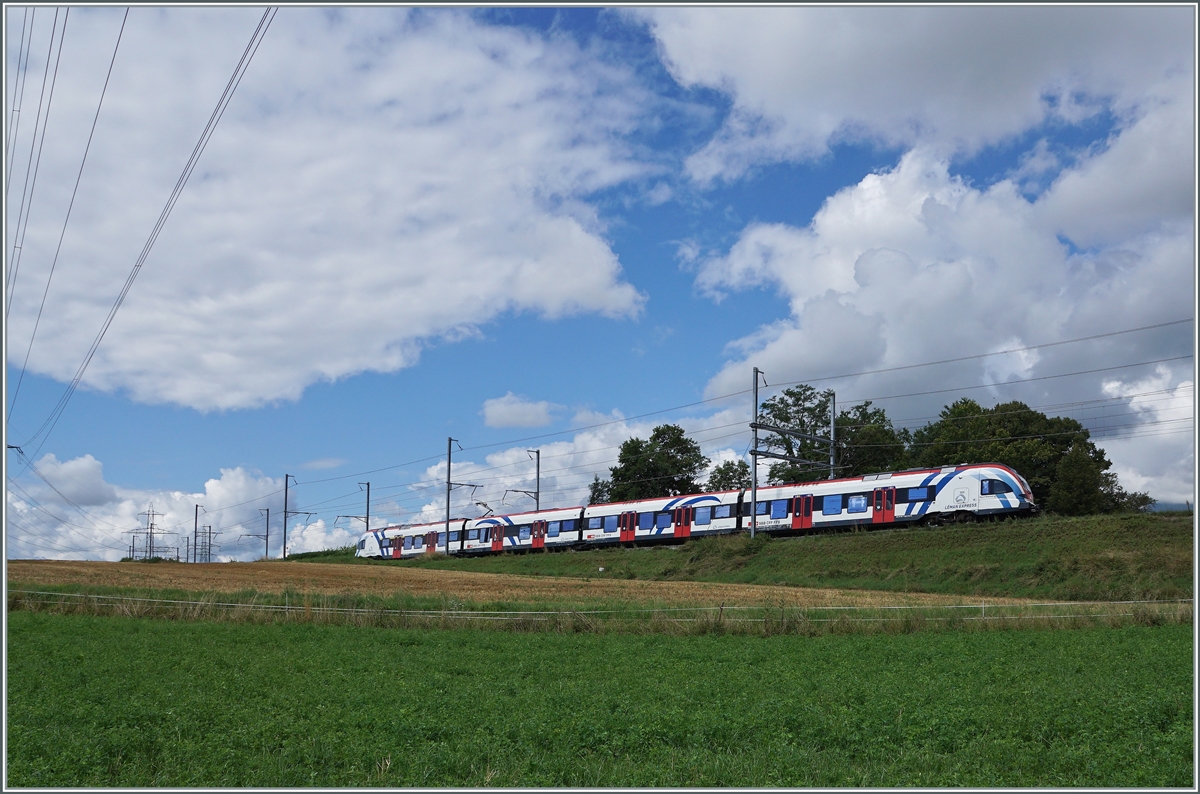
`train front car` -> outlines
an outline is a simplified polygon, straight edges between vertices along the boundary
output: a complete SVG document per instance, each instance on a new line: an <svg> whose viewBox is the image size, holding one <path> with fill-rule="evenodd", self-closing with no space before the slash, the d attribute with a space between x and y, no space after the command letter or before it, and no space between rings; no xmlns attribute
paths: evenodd
<svg viewBox="0 0 1200 794"><path fill-rule="evenodd" d="M859 528L867 529L931 523L958 522L999 515L1029 515L1037 510L1027 482L1012 469L1001 464L973 464L863 475L859 477L777 486L760 487L754 512L758 531L781 535ZM749 491L743 493L743 517L740 528L744 530L750 527Z"/></svg>
<svg viewBox="0 0 1200 794"><path fill-rule="evenodd" d="M1034 514L1038 509L1028 483L1014 470L1004 464L973 464L944 467L929 479L936 490L936 497L928 512L928 519L936 523L955 522L1002 515L1024 516Z"/></svg>

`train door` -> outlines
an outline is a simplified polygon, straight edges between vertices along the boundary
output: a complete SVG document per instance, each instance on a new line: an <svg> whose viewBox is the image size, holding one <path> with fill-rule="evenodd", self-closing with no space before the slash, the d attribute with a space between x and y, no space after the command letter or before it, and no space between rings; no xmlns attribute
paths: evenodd
<svg viewBox="0 0 1200 794"><path fill-rule="evenodd" d="M532 548L537 549L544 549L547 529L547 522L543 520L538 520L533 523L531 530L531 536Z"/></svg>
<svg viewBox="0 0 1200 794"><path fill-rule="evenodd" d="M685 538L690 537L691 532L692 512L692 507L680 507L673 510L674 537L679 538Z"/></svg>
<svg viewBox="0 0 1200 794"><path fill-rule="evenodd" d="M637 512L628 512L620 514L618 523L619 533L619 538L621 542L630 542L634 541L636 537L637 517Z"/></svg>
<svg viewBox="0 0 1200 794"><path fill-rule="evenodd" d="M872 524L894 523L895 518L895 487L876 488L873 495L874 499L873 503Z"/></svg>
<svg viewBox="0 0 1200 794"><path fill-rule="evenodd" d="M435 531L426 533L424 538L426 554L434 554L437 550L437 541L438 533Z"/></svg>
<svg viewBox="0 0 1200 794"><path fill-rule="evenodd" d="M812 529L812 511L813 495L801 495L794 498L792 518L792 529L799 530Z"/></svg>
<svg viewBox="0 0 1200 794"><path fill-rule="evenodd" d="M503 528L499 525L493 525L488 528L489 535L491 542L491 549L494 553L503 551Z"/></svg>

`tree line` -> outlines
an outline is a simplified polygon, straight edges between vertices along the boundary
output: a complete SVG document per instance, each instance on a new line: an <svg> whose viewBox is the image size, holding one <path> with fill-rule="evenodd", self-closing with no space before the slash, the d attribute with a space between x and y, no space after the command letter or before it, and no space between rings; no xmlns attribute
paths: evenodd
<svg viewBox="0 0 1200 794"><path fill-rule="evenodd" d="M919 429L896 428L884 409L868 401L838 412L835 422L834 464L836 476L849 477L881 472L976 463L1002 463L1018 471L1028 482L1038 505L1063 516L1145 510L1155 503L1146 492L1125 492L1102 449L1090 440L1090 432L1074 419L1048 416L1016 400L985 409L972 399L962 398L944 407L937 417ZM712 462L678 425L666 424L655 427L649 439L631 438L621 445L617 462L605 480L596 475L590 487L589 502L594 504L750 488L750 468L745 460L723 462L702 479ZM762 402L757 422L827 439L833 391L819 391L808 385L798 385ZM829 460L829 443L768 432L760 437L760 448L811 461ZM827 478L829 466L778 461L770 465L764 485L778 485Z"/></svg>

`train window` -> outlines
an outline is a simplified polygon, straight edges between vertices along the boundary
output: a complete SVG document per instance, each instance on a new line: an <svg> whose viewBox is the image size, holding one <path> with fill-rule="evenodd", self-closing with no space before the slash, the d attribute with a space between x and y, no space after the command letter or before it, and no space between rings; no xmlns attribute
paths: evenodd
<svg viewBox="0 0 1200 794"><path fill-rule="evenodd" d="M823 497L822 515L837 515L841 513L842 507L842 499L841 495L827 495Z"/></svg>
<svg viewBox="0 0 1200 794"><path fill-rule="evenodd" d="M603 517L591 517L587 519L587 529L600 529L603 524Z"/></svg>
<svg viewBox="0 0 1200 794"><path fill-rule="evenodd" d="M867 497L864 495L854 495L847 498L847 513L863 513L867 511Z"/></svg>
<svg viewBox="0 0 1200 794"><path fill-rule="evenodd" d="M479 539L479 529L471 529L467 531L467 541L475 541Z"/></svg>
<svg viewBox="0 0 1200 794"><path fill-rule="evenodd" d="M985 479L981 481L981 495L992 495L1012 492L1012 487L1002 481L993 479Z"/></svg>
<svg viewBox="0 0 1200 794"><path fill-rule="evenodd" d="M578 519L572 519L568 520L561 521L561 532L576 532L579 528Z"/></svg>
<svg viewBox="0 0 1200 794"><path fill-rule="evenodd" d="M787 517L789 512L789 500L783 499L776 499L771 502L771 508L770 517L773 519L782 519Z"/></svg>
<svg viewBox="0 0 1200 794"><path fill-rule="evenodd" d="M365 546L365 540L360 540L358 544L357 545L358 549L362 550Z"/></svg>
<svg viewBox="0 0 1200 794"><path fill-rule="evenodd" d="M547 524L547 537L558 537L560 534L560 521L554 521Z"/></svg>
<svg viewBox="0 0 1200 794"><path fill-rule="evenodd" d="M649 512L638 513L638 528L643 530L652 529L654 526L654 513Z"/></svg>
<svg viewBox="0 0 1200 794"><path fill-rule="evenodd" d="M412 538L412 548L421 548L423 545L424 539L420 536L416 536Z"/></svg>
<svg viewBox="0 0 1200 794"><path fill-rule="evenodd" d="M917 488L911 488L907 489L907 493L908 501L912 502L919 501L927 501L933 498L933 489L930 485Z"/></svg>
<svg viewBox="0 0 1200 794"><path fill-rule="evenodd" d="M755 511L756 515L767 515L769 512L770 501L760 501L756 503L756 509Z"/></svg>
<svg viewBox="0 0 1200 794"><path fill-rule="evenodd" d="M611 515L603 517L603 531L607 533L615 532L618 530L619 516L615 515Z"/></svg>
<svg viewBox="0 0 1200 794"><path fill-rule="evenodd" d="M529 525L523 525L518 528L519 532L519 540L526 540L530 538L530 533L531 533Z"/></svg>
<svg viewBox="0 0 1200 794"><path fill-rule="evenodd" d="M412 541L411 537L406 537L402 538L404 539L402 545L404 549L410 549L412 546Z"/></svg>
<svg viewBox="0 0 1200 794"><path fill-rule="evenodd" d="M672 517L670 512L664 511L656 514L655 525L658 529L665 529L670 527L672 522Z"/></svg>
<svg viewBox="0 0 1200 794"><path fill-rule="evenodd" d="M437 536L437 545L442 546L446 545L446 532L440 532Z"/></svg>
<svg viewBox="0 0 1200 794"><path fill-rule="evenodd" d="M708 525L711 521L713 507L709 506L697 507L694 514L694 523L697 525Z"/></svg>
<svg viewBox="0 0 1200 794"><path fill-rule="evenodd" d="M731 518L733 514L733 505L718 505L713 508L713 519L723 519Z"/></svg>

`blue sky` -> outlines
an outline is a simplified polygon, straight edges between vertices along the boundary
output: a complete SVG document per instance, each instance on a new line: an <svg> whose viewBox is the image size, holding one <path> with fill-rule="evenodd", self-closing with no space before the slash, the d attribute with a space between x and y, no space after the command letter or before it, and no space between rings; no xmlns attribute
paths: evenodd
<svg viewBox="0 0 1200 794"><path fill-rule="evenodd" d="M716 463L746 455L749 395L750 367L766 371L769 397L784 382L808 381L837 389L840 403L954 387L962 392L882 400L892 418L915 427L961 393L987 404L1015 398L1091 425L1125 485L1172 503L1193 498L1193 322L956 364L823 381L813 380L1140 328L1195 316L1194 8L385 9L280 9L83 381L51 434L36 435L99 330L263 9L133 9L128 17L69 221L63 225L124 9L71 9L32 199L26 174L54 11L7 7L6 36L8 134L6 436L34 461L39 477L9 451L6 512L9 557L118 558L151 503L162 526L190 532L194 504L202 504L228 559L260 556L258 507L271 507L277 544L284 472L296 477L289 541L292 552L348 543L363 527L358 481L372 482L372 525L433 519L443 511L446 436L458 438L453 479L482 486L455 490L456 514L527 509L534 468L525 449L542 448L543 505L581 504L593 474L606 475L621 441L666 420L682 423ZM40 320L38 310L60 234L64 241ZM1048 376L1139 363L1092 375Z"/></svg>

